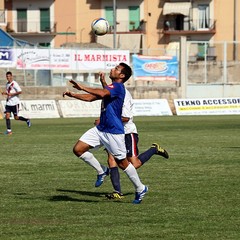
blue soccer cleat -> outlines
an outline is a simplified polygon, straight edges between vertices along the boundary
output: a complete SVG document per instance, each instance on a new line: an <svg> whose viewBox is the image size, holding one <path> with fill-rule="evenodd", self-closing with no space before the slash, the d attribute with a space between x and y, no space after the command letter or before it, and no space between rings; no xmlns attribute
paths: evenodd
<svg viewBox="0 0 240 240"><path fill-rule="evenodd" d="M109 175L109 168L107 168L105 172L103 174L97 175L97 179L95 183L95 187L97 187L101 186L105 178L105 177Z"/></svg>
<svg viewBox="0 0 240 240"><path fill-rule="evenodd" d="M148 187L146 185L144 188L140 193L138 192L135 193L135 198L133 202L131 203L136 204L140 204L142 200L142 199L144 196L148 191Z"/></svg>

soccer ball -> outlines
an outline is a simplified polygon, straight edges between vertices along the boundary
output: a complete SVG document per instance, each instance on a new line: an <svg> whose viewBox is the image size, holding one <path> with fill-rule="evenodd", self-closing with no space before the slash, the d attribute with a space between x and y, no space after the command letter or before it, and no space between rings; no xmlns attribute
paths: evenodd
<svg viewBox="0 0 240 240"><path fill-rule="evenodd" d="M94 20L93 21L91 25L92 30L94 34L98 36L102 36L106 34L108 32L109 28L109 24L107 20L103 18L98 18Z"/></svg>

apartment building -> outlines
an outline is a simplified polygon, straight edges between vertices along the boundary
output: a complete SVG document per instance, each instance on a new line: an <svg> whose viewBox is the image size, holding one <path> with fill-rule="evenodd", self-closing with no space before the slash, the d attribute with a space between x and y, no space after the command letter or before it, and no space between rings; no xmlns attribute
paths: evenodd
<svg viewBox="0 0 240 240"><path fill-rule="evenodd" d="M90 0L86 1L80 0L71 0L67 2L66 0L0 0L0 27L10 34L12 37L22 39L40 46L60 47L72 43L78 44L96 42L108 47L113 47L123 49L130 49L131 52L139 53L164 54L164 51L175 47L175 43L179 41L180 36L186 36L188 40L195 41L204 41L208 42L217 41L239 41L240 35L238 29L240 25L240 18L236 15L240 10L240 5L237 0L229 0L227 1L219 0L135 0L130 1L122 0ZM109 22L111 26L110 33L102 37L95 37L91 31L91 21L98 17L105 17ZM201 45L197 50L201 52ZM114 7L114 3L116 7L116 12Z"/></svg>

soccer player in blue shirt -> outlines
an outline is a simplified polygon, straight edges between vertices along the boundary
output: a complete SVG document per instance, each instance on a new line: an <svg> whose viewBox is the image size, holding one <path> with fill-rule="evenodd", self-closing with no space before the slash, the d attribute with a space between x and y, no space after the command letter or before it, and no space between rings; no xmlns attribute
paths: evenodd
<svg viewBox="0 0 240 240"><path fill-rule="evenodd" d="M139 138L137 128L133 120L133 99L129 91L125 89L126 92L122 111L122 120L124 127L125 137L125 141L127 153L127 157L128 161L132 163L135 168L137 169L150 160L152 156L156 154L162 156L167 159L169 158L168 152L157 143L153 143L150 148L139 155L138 142ZM108 194L104 195L109 199L122 199L123 195L121 191L120 176L118 169L117 164L112 155L108 153L108 163L110 171L110 178L114 189L113 193ZM100 80L103 88L107 86L107 82L106 82L104 73L99 73ZM95 125L99 124L99 119L95 120Z"/></svg>
<svg viewBox="0 0 240 240"><path fill-rule="evenodd" d="M135 188L135 198L132 203L137 204L141 203L142 199L148 190L148 187L143 184L140 179L134 166L127 160L126 155L125 138L124 127L122 121L122 109L125 96L125 90L124 83L132 76L132 70L126 63L121 63L111 70L109 76L112 81L112 83L108 85L103 89L87 87L72 80L70 81L75 89L81 90L89 94L80 94L67 91L62 94L84 101L88 101L91 102L97 100L102 99L100 119L100 123L87 131L80 138L75 145L73 149L74 154L96 169L99 174L95 186L97 187L101 185L104 179L109 173L109 168L103 168L97 160L89 150L97 147L104 146L108 152L112 154L118 165L126 174L134 186Z"/></svg>

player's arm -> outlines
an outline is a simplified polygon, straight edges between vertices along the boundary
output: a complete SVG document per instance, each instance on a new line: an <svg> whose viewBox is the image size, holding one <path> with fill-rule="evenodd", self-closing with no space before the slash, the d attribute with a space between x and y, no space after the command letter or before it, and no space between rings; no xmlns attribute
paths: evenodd
<svg viewBox="0 0 240 240"><path fill-rule="evenodd" d="M20 91L13 93L3 92L2 95L8 95L6 96L11 97L19 95L23 92L21 91Z"/></svg>
<svg viewBox="0 0 240 240"><path fill-rule="evenodd" d="M125 122L127 122L131 119L128 117L122 117L124 116L121 117L122 119L123 124Z"/></svg>
<svg viewBox="0 0 240 240"><path fill-rule="evenodd" d="M102 72L100 72L99 75L100 81L102 85L102 86L104 89L107 85L105 78L105 74Z"/></svg>
<svg viewBox="0 0 240 240"><path fill-rule="evenodd" d="M104 89L97 88L93 88L87 87L81 84L77 83L73 80L70 80L70 83L73 84L73 88L75 88L79 90L81 90L94 95L98 98L96 99L101 99L107 96L110 96L110 91L104 88Z"/></svg>
<svg viewBox="0 0 240 240"><path fill-rule="evenodd" d="M101 99L96 96L97 95L89 94L80 94L68 91L67 91L63 93L63 97L67 96L70 97L80 100L88 102L91 102L99 99Z"/></svg>

